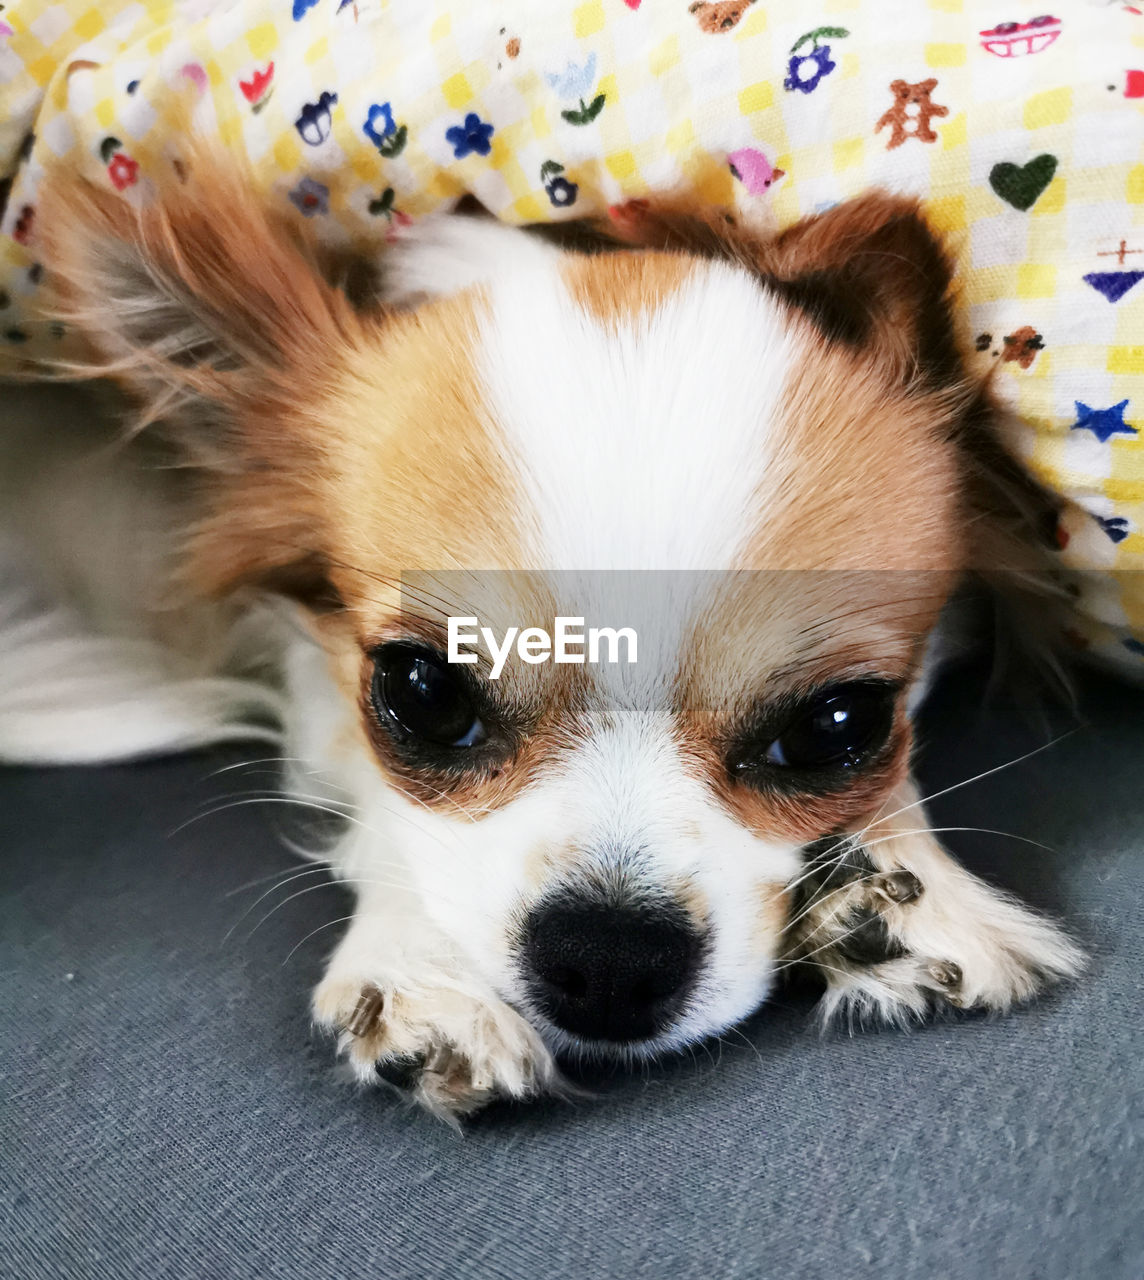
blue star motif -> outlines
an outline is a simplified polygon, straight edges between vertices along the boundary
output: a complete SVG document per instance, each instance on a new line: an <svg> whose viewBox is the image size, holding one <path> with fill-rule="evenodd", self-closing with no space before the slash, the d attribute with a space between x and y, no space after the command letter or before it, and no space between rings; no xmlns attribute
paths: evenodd
<svg viewBox="0 0 1144 1280"><path fill-rule="evenodd" d="M455 158L461 159L473 153L485 156L491 152L491 137L494 131L494 126L482 121L476 113L467 113L463 126L454 126L446 130L446 140L453 148Z"/></svg>
<svg viewBox="0 0 1144 1280"><path fill-rule="evenodd" d="M1124 412L1130 401L1126 399L1111 407L1104 409L1095 409L1078 400L1074 402L1078 420L1070 425L1070 430L1089 429L1102 443L1107 442L1114 434L1137 435L1138 430L1124 421Z"/></svg>

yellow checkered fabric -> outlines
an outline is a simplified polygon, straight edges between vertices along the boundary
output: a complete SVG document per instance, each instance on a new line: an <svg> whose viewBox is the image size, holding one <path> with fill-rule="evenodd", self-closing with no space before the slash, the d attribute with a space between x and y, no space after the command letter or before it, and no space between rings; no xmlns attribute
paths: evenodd
<svg viewBox="0 0 1144 1280"><path fill-rule="evenodd" d="M1097 655L1144 674L1144 22L1143 3L1068 3L1062 17L1024 12L1015 0L503 0L495 5L462 0L11 0L0 8L0 178L11 184L0 228L0 374L66 348L68 336L38 309L36 188L46 162L63 160L130 198L145 198L149 168L178 156L171 104L192 101L191 126L245 153L258 183L332 244L384 243L408 223L470 192L499 217L518 223L591 215L662 192L686 189L762 228L782 226L876 185L923 197L932 221L959 247L962 311L982 362L997 362L999 385L1021 418L1011 445L1066 502L1059 534L1063 566L1081 571L1075 643Z"/></svg>

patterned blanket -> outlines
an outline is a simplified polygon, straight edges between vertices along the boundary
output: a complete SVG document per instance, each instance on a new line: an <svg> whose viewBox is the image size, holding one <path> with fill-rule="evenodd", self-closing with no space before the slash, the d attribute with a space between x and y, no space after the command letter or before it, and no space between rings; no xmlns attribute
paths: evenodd
<svg viewBox="0 0 1144 1280"><path fill-rule="evenodd" d="M175 159L191 98L190 126L242 151L270 197L333 245L384 243L411 221L471 193L500 218L521 223L603 214L660 192L686 189L762 228L780 227L876 185L924 197L930 219L959 248L962 321L1021 421L1011 445L1065 502L1058 534L1062 567L1079 571L1074 644L1123 669L1144 675L1144 3L1072 3L1043 14L1032 0L265 0L6 0L0 6L0 219L0 375L67 348L68 334L41 311L35 192L46 161L62 159L129 199L145 198L149 167Z"/></svg>

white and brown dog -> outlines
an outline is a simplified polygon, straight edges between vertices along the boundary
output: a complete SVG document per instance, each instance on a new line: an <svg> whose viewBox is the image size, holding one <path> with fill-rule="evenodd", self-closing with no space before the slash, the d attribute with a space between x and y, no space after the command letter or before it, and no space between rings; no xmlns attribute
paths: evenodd
<svg viewBox="0 0 1144 1280"><path fill-rule="evenodd" d="M399 1075L421 1104L448 1116L555 1086L561 1052L650 1057L717 1033L757 1009L789 962L816 965L826 983L825 1009L904 1021L940 1004L1001 1010L1079 968L1079 953L1058 929L956 866L929 832L909 771L912 711L933 664L943 609L968 574L1036 565L1037 496L995 443L993 401L959 358L948 299L949 260L912 203L874 193L761 242L679 212L648 213L616 252L593 252L465 215L427 222L391 248L374 293L275 223L239 178L200 166L140 211L62 176L44 194L45 258L68 316L92 335L94 373L116 377L143 404L142 429L114 450L50 390L5 391L4 556L39 595L9 602L0 635L0 755L59 763L122 758L249 734L280 732L296 793L343 810L349 823L321 857L357 894L357 912L313 1000L362 1082ZM543 663L512 654L495 680L485 648L474 663L448 661L449 618L478 619L496 635L570 616L638 632L635 664Z"/></svg>

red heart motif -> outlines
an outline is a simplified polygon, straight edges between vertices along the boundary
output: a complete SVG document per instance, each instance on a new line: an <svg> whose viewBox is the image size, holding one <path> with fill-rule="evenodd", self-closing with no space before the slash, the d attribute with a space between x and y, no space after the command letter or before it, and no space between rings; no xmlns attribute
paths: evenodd
<svg viewBox="0 0 1144 1280"><path fill-rule="evenodd" d="M624 2L630 10L635 11L640 7L642 0L624 0Z"/></svg>

